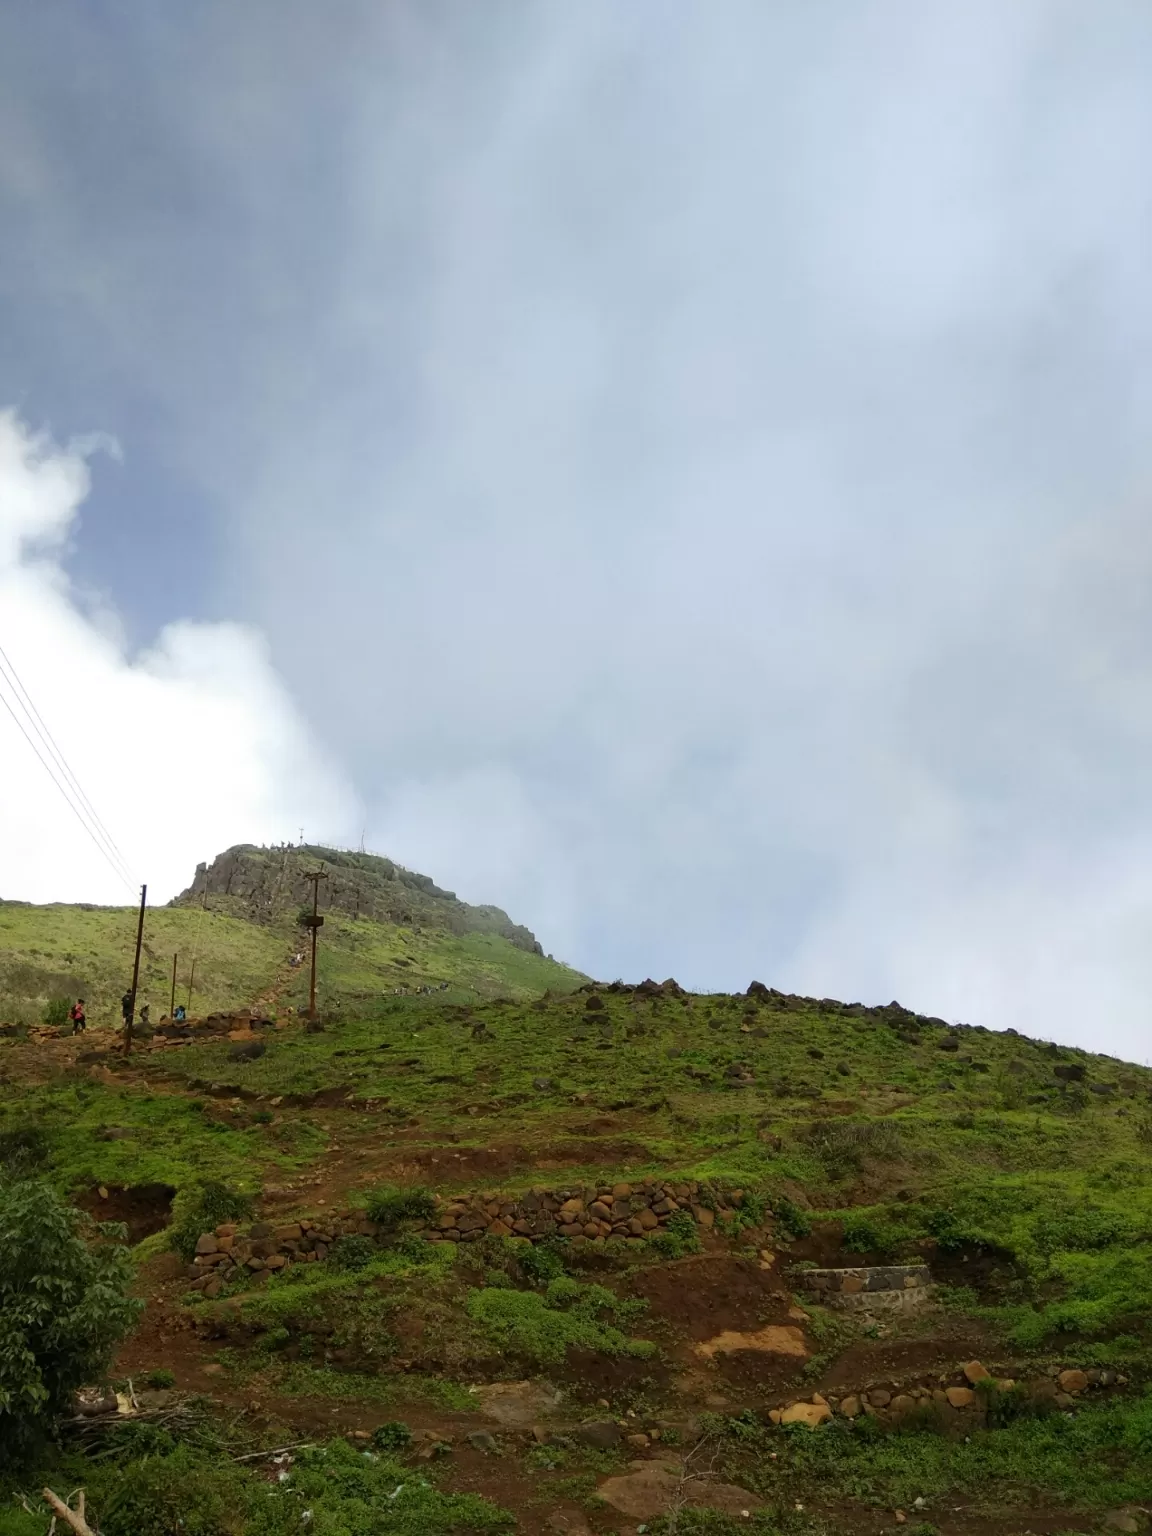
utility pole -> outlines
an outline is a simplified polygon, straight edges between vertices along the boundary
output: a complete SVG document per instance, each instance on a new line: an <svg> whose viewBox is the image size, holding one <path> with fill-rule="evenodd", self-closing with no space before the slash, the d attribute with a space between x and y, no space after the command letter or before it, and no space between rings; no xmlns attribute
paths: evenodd
<svg viewBox="0 0 1152 1536"><path fill-rule="evenodd" d="M177 965L178 959L178 953L174 953L173 960L169 1017L171 1020L174 1016Z"/></svg>
<svg viewBox="0 0 1152 1536"><path fill-rule="evenodd" d="M196 959L194 954L191 964L188 991L188 999L186 1007L186 1012L191 1015L193 987Z"/></svg>
<svg viewBox="0 0 1152 1536"><path fill-rule="evenodd" d="M311 1020L316 1018L316 962L318 930L325 920L318 913L318 897L319 881L328 877L327 873L321 870L306 874L304 878L313 882L313 907L311 915L306 919L306 924L311 930L311 955L310 990L308 1016Z"/></svg>
<svg viewBox="0 0 1152 1536"><path fill-rule="evenodd" d="M134 966L128 1016L125 1022L125 1041L124 1048L126 1056L131 1053L141 953L147 885L141 887L141 895L135 951Z"/></svg>

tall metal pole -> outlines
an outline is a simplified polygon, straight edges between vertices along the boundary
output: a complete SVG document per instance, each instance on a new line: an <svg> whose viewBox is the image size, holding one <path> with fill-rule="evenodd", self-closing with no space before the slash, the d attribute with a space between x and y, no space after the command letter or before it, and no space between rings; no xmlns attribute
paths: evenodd
<svg viewBox="0 0 1152 1536"><path fill-rule="evenodd" d="M125 1024L125 1055L130 1054L132 1045L139 974L147 885L141 887L141 899L140 903L129 1011Z"/></svg>
<svg viewBox="0 0 1152 1536"><path fill-rule="evenodd" d="M176 979L178 956L178 951L173 957L171 992L169 1015L170 1020L174 1015L174 1004L176 985Z"/></svg>
<svg viewBox="0 0 1152 1536"><path fill-rule="evenodd" d="M304 877L313 882L313 906L310 923L311 933L311 959L309 1004L308 1017L315 1020L317 936L319 927L324 920L318 916L318 895L319 881L328 877L324 871L314 871Z"/></svg>

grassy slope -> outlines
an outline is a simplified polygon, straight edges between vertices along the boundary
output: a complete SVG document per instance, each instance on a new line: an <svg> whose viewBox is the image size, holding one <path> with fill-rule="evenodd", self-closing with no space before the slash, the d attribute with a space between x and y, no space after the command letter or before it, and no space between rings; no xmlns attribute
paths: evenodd
<svg viewBox="0 0 1152 1536"><path fill-rule="evenodd" d="M532 996L547 988L570 989L584 978L563 965L523 951L496 935L421 932L332 915L322 931L319 971L320 997L323 1004L354 1008L396 986L449 982L453 995ZM85 996L92 1025L112 1024L119 1017L119 998L131 979L137 912L127 908L92 908L59 904L40 906L0 902L0 1022L39 1023L48 998ZM178 950L177 1001L187 1002L190 962L196 956L194 1012L200 1014L243 1006L259 997L284 969L290 953L305 944L300 930L287 923L267 927L212 911L164 907L147 911L139 1000L150 1003L154 1020L169 1010L172 956ZM288 974L281 1002L298 1005L306 999L307 967Z"/></svg>
<svg viewBox="0 0 1152 1536"><path fill-rule="evenodd" d="M188 1182L207 1173L246 1183L327 1161L333 1149L514 1147L524 1154L507 1177L462 1180L510 1189L542 1181L530 1154L563 1140L585 1148L587 1169L622 1174L680 1170L764 1189L781 1214L787 1197L843 1219L850 1253L902 1254L929 1237L947 1251L1000 1250L1010 1277L993 1295L953 1290L949 1304L978 1318L1002 1355L1122 1366L1136 1384L1152 1376L1148 1319L1152 1311L1152 1071L1011 1036L808 999L646 998L602 991L604 1008L589 1010L582 993L531 1002L378 996L368 942L354 931L347 943L325 929L346 1000L344 1019L317 1036L290 1029L257 1062L230 1062L225 1043L163 1056L148 1084L49 1083L7 1100L0 1131L33 1118L48 1129L61 1182ZM973 1433L961 1443L923 1431L881 1435L866 1423L793 1436L737 1421L714 1426L723 1470L785 1512L815 1497L890 1508L923 1495L934 1501L1100 1506L1152 1497L1152 1406L1139 1394L1119 1403ZM449 1361L482 1351L497 1301L526 1338L550 1322L530 1294L458 1272L468 1255L385 1261L361 1275L301 1274L254 1297L247 1309L292 1326L311 1308L343 1318L358 1351L390 1350L390 1305L418 1310ZM278 1391L337 1395L395 1393L395 1377L352 1377L297 1361L276 1377ZM331 1089L378 1107L269 1110L271 1096ZM180 1093L180 1078L228 1082L264 1097L241 1105ZM766 1523L683 1523L681 1533L785 1528L776 1518ZM407 937L402 945L427 969L436 953ZM132 1127L132 1137L105 1143L100 1126ZM1054 1068L1083 1067L1084 1082L1066 1086ZM825 1526L797 1517L788 1528L816 1532ZM241 1374L260 1362L236 1359Z"/></svg>

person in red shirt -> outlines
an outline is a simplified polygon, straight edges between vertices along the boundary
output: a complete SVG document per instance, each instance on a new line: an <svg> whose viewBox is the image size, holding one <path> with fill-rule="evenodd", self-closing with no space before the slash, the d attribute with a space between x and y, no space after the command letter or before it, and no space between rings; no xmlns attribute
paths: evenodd
<svg viewBox="0 0 1152 1536"><path fill-rule="evenodd" d="M82 1032L86 1029L86 1017L84 1000L80 997L70 1010L69 1016L72 1023L72 1035Z"/></svg>

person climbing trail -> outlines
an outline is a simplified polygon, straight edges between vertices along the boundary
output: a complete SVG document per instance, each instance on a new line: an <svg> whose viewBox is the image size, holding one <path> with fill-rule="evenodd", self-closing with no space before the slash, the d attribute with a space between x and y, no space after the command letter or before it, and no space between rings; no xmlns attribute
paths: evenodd
<svg viewBox="0 0 1152 1536"><path fill-rule="evenodd" d="M72 1034L75 1035L86 1030L86 1020L85 1003L83 998L79 998L70 1009L69 1015L72 1025Z"/></svg>

